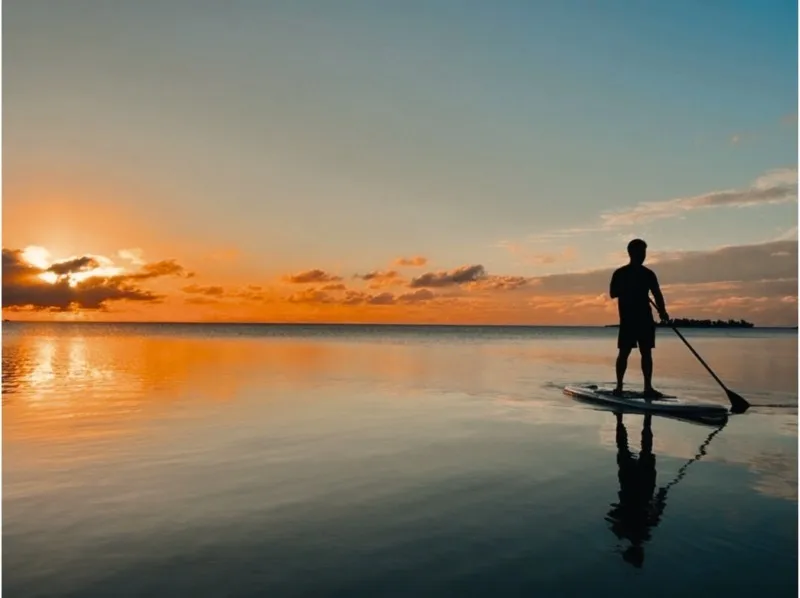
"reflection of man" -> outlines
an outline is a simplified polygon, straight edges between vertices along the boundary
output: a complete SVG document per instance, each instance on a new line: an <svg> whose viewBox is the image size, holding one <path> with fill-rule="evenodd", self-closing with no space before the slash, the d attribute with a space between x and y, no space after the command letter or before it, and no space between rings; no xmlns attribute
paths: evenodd
<svg viewBox="0 0 800 598"><path fill-rule="evenodd" d="M628 446L627 431L622 420L622 414L617 413L616 435L618 474L620 487L618 503L614 503L606 518L611 524L611 530L620 539L628 539L631 544L623 553L623 559L637 567L642 567L644 559L644 543L650 539L650 529L658 524L665 506L666 490L661 488L654 498L656 482L655 456L652 451L653 441L650 415L645 415L641 440L641 450L637 459L631 452Z"/></svg>

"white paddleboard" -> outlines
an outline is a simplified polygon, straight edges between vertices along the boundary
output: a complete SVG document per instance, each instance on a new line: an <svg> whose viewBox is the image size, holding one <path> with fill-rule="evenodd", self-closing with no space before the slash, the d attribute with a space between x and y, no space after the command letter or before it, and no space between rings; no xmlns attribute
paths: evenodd
<svg viewBox="0 0 800 598"><path fill-rule="evenodd" d="M640 393L624 391L623 396L619 397L614 395L611 388L600 388L595 385L568 385L562 390L566 394L584 400L611 406L617 406L627 409L633 409L643 412L649 412L688 416L722 416L728 413L728 408L718 404L687 401L668 395L658 398L647 399Z"/></svg>

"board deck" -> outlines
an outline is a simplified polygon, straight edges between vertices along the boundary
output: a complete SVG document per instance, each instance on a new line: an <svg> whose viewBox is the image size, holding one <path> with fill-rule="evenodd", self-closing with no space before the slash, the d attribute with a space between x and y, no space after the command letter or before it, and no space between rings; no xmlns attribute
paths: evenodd
<svg viewBox="0 0 800 598"><path fill-rule="evenodd" d="M701 403L693 401L687 401L671 395L667 395L660 398L646 399L639 393L630 391L624 392L622 397L613 396L612 389L604 389L594 385L567 385L562 392L566 394L584 400L611 406L617 406L627 409L633 409L643 412L666 413L681 415L697 416L702 415L720 416L728 413L728 409L722 405L710 403Z"/></svg>

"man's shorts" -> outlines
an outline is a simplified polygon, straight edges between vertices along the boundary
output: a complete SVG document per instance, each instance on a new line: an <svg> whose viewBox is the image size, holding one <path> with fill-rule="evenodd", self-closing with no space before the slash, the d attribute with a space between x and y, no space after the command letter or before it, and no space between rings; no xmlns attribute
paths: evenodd
<svg viewBox="0 0 800 598"><path fill-rule="evenodd" d="M618 349L632 349L638 347L641 349L651 349L655 347L655 340L656 324L651 320L623 320L620 324L618 336Z"/></svg>

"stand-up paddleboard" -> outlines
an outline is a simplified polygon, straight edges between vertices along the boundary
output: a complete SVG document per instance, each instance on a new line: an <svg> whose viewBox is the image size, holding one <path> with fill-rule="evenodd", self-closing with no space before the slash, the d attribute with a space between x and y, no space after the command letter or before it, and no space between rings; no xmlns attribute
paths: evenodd
<svg viewBox="0 0 800 598"><path fill-rule="evenodd" d="M615 396L611 389L602 389L595 385L569 385L564 388L563 393L579 399L609 406L646 413L651 412L690 418L725 417L728 413L728 408L718 404L686 401L670 395L664 395L658 398L647 398L641 393L629 391L624 391L622 396Z"/></svg>

